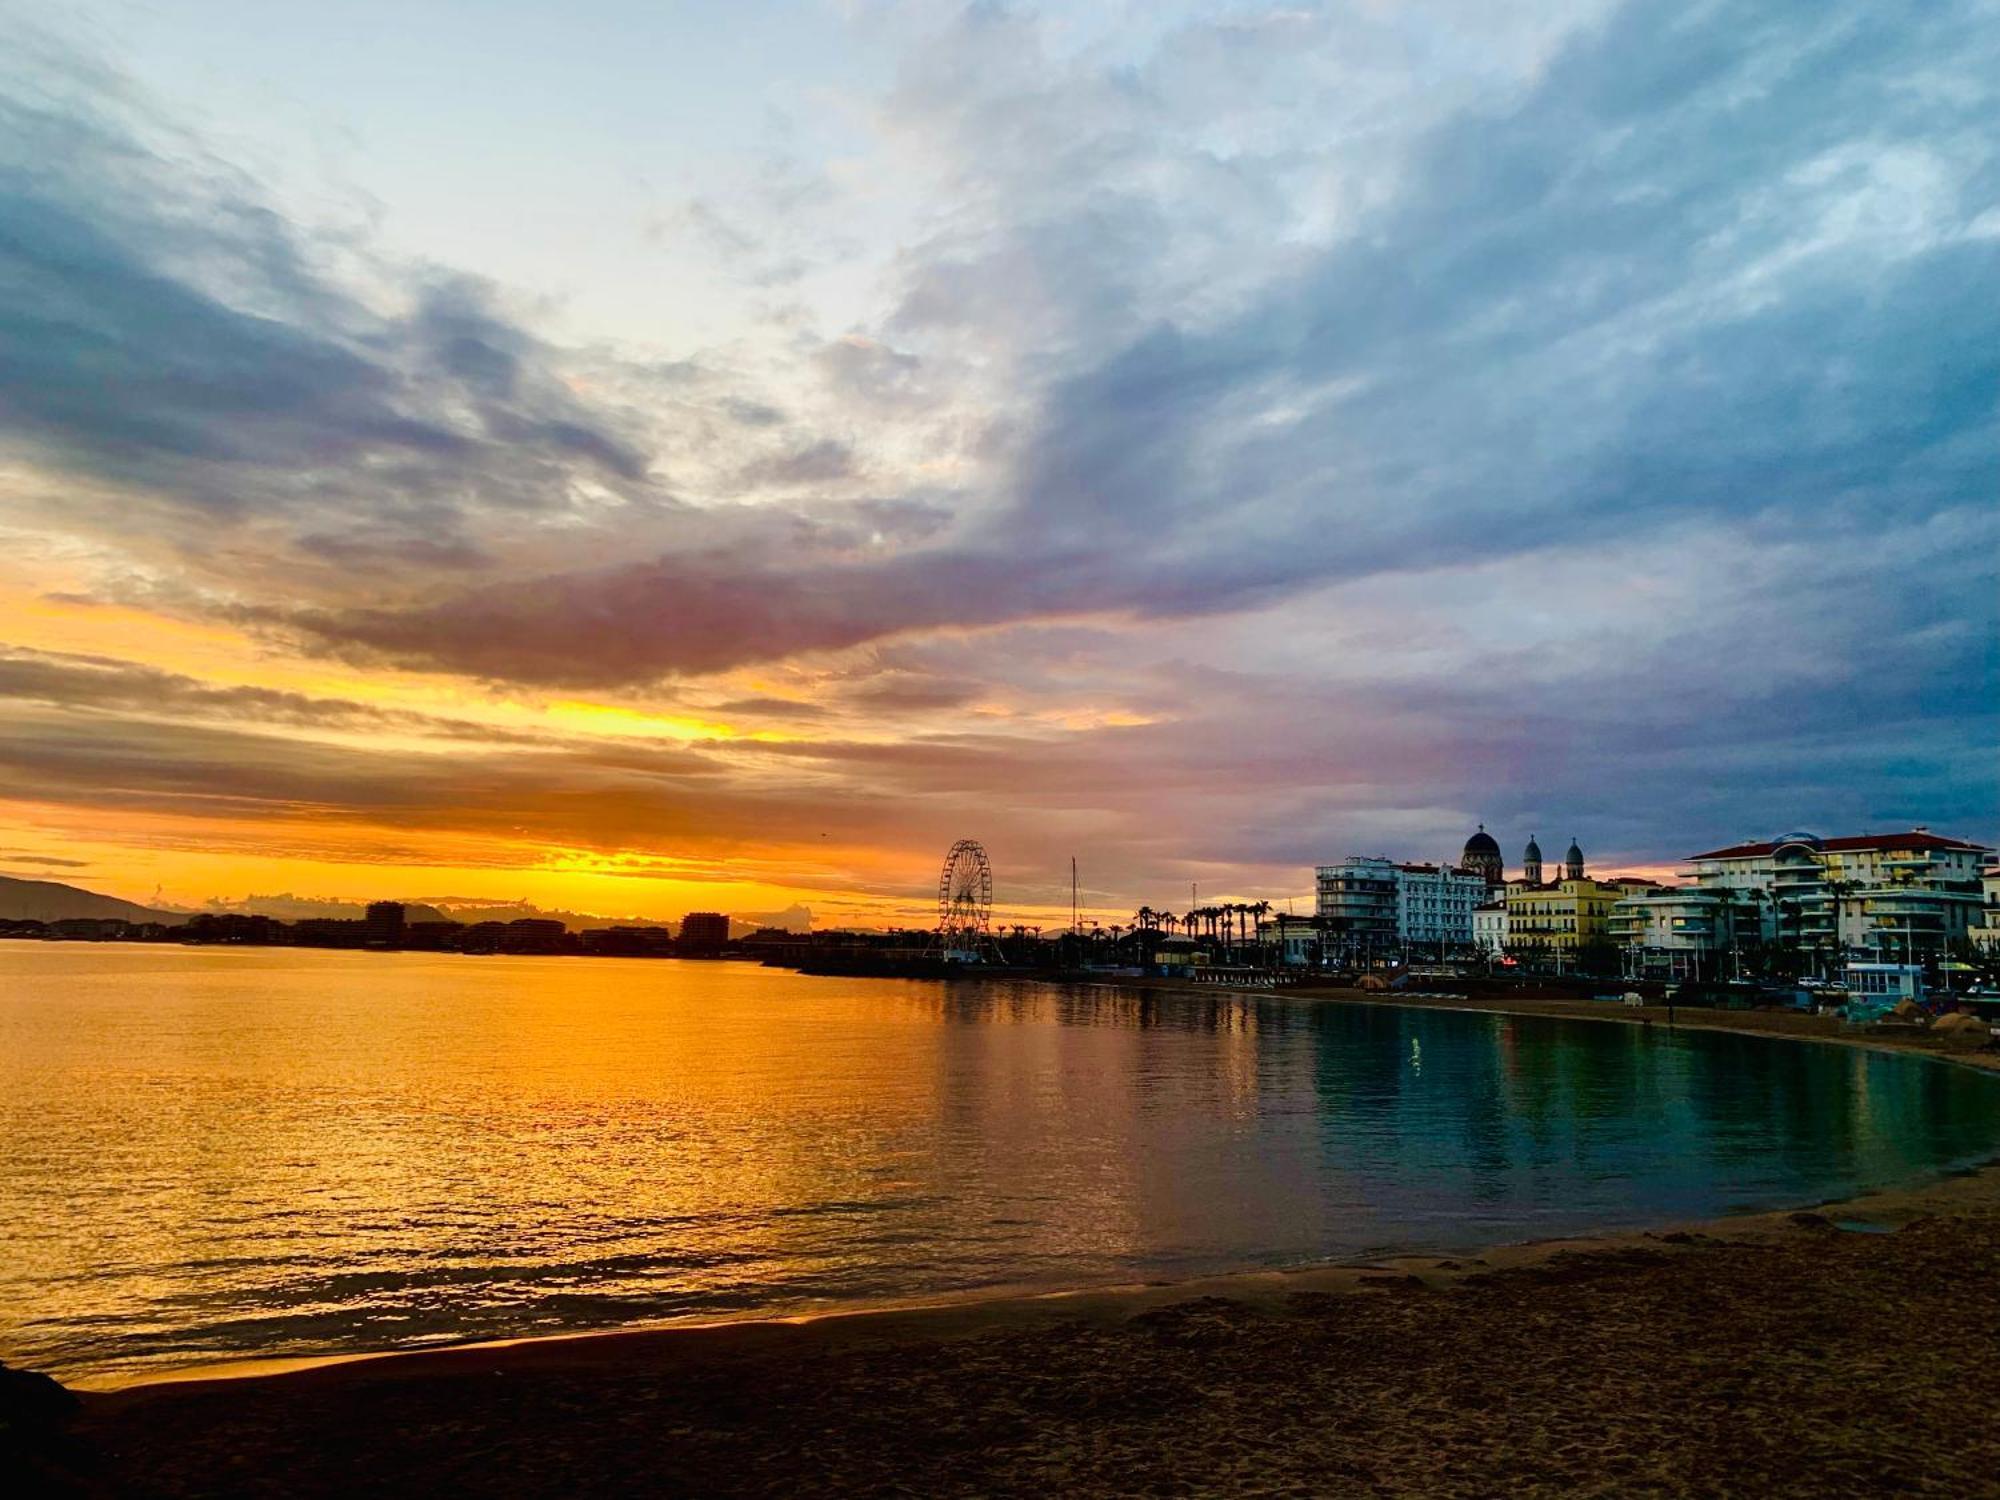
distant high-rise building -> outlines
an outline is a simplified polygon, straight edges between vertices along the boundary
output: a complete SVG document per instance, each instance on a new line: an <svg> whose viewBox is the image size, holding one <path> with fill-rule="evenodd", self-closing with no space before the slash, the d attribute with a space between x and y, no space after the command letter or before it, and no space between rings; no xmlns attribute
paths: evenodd
<svg viewBox="0 0 2000 1500"><path fill-rule="evenodd" d="M716 951L723 947L729 940L729 919L726 914L711 912L694 912L686 915L681 922L678 934L678 945L682 951Z"/></svg>
<svg viewBox="0 0 2000 1500"><path fill-rule="evenodd" d="M401 947L406 928L406 909L403 903L392 901L377 901L367 906L364 924L364 944L370 947Z"/></svg>

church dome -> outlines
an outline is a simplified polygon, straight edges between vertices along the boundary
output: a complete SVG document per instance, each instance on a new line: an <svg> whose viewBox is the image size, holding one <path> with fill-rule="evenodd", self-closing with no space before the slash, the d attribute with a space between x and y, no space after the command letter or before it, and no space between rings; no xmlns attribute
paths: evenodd
<svg viewBox="0 0 2000 1500"><path fill-rule="evenodd" d="M1476 855L1498 857L1501 851L1496 840L1484 830L1484 825L1480 824L1477 832L1466 841L1463 852L1468 857Z"/></svg>
<svg viewBox="0 0 2000 1500"><path fill-rule="evenodd" d="M1566 863L1580 865L1583 861L1583 853L1574 838L1566 853Z"/></svg>
<svg viewBox="0 0 2000 1500"><path fill-rule="evenodd" d="M1532 862L1539 862L1542 858L1542 853L1535 839L1532 835L1524 853L1525 860Z"/></svg>

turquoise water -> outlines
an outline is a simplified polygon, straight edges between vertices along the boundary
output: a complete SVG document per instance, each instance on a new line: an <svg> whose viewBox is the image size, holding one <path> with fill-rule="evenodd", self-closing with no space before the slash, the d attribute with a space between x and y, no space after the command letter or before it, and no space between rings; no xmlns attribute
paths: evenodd
<svg viewBox="0 0 2000 1500"><path fill-rule="evenodd" d="M2000 1153L2000 1079L1922 1059L1721 1034L1299 1002L1029 985L814 979L749 965L0 943L0 1358L98 1382L223 1359L336 1353L1013 1289L1082 1285L1491 1243L1814 1202Z"/></svg>

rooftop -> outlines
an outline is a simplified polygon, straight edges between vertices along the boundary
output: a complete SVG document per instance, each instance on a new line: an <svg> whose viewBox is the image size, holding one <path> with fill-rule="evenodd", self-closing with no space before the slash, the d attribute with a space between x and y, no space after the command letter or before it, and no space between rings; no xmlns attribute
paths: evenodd
<svg viewBox="0 0 2000 1500"><path fill-rule="evenodd" d="M1932 834L1925 828L1904 833L1860 835L1820 840L1814 846L1823 851L1850 851L1902 849L1985 853L1986 846ZM1769 855L1792 840L1745 843L1687 856L1689 860L1702 860L1763 857Z"/></svg>

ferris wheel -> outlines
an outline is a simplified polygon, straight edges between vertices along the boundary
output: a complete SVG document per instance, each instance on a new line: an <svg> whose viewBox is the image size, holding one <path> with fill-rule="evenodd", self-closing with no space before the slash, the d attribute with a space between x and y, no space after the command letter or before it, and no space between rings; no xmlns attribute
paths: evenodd
<svg viewBox="0 0 2000 1500"><path fill-rule="evenodd" d="M962 839L953 844L944 861L939 878L939 938L946 949L976 949L987 930L991 909L992 879L990 862L982 845L977 840Z"/></svg>

